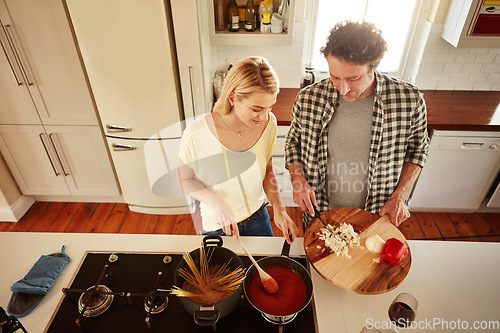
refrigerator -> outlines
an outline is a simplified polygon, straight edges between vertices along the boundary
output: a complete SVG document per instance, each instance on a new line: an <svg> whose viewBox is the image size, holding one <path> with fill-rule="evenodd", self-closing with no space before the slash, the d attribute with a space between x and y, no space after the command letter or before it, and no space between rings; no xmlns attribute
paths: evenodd
<svg viewBox="0 0 500 333"><path fill-rule="evenodd" d="M201 32L196 23L187 29L181 18L196 17L196 0L173 1L173 7L169 0L67 0L65 1L99 116L119 182L124 200L132 211L157 214L173 214L192 213L194 209L193 201L180 190L177 174L179 142L186 122L209 111L206 105L211 105L210 93L205 92L205 74L213 70L202 63L200 44ZM177 19L179 28L176 34L172 14L172 7L178 12ZM183 54L190 54L191 58L184 57Z"/></svg>

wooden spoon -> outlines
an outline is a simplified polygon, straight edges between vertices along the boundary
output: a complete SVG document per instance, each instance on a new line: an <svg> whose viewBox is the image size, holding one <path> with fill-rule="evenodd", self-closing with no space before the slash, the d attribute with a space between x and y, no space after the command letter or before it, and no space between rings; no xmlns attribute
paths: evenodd
<svg viewBox="0 0 500 333"><path fill-rule="evenodd" d="M270 294L274 294L278 291L279 287L276 281L266 272L260 267L253 257L249 252L245 246L241 241L242 240L238 240L238 241L242 248L253 264L257 270L259 274L261 281L266 292Z"/></svg>

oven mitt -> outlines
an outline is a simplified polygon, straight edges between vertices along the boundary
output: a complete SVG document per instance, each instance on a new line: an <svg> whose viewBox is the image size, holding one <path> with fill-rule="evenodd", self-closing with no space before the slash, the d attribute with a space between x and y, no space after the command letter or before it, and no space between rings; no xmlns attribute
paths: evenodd
<svg viewBox="0 0 500 333"><path fill-rule="evenodd" d="M41 256L25 276L24 278L18 281L11 286L12 296L7 307L7 311L10 315L14 315L19 318L26 316L37 306L51 289L66 266L72 260L64 253L66 246L64 245L60 252Z"/></svg>

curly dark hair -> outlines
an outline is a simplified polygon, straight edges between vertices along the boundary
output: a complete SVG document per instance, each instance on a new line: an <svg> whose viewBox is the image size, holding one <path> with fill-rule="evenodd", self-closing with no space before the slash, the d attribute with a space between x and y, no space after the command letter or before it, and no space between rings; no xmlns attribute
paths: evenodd
<svg viewBox="0 0 500 333"><path fill-rule="evenodd" d="M346 61L364 65L367 64L371 69L377 66L380 61L383 57L387 49L387 44L381 34L381 31L375 27L374 23L362 22L353 22L348 20L337 23L331 30L325 46L320 49L320 52L326 57L330 55L340 58Z"/></svg>

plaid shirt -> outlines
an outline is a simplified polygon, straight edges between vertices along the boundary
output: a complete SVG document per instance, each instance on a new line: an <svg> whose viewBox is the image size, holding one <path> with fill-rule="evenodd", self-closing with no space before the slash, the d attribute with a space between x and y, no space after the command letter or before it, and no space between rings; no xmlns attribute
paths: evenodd
<svg viewBox="0 0 500 333"><path fill-rule="evenodd" d="M375 71L377 83L374 100L372 130L368 168L368 193L364 209L377 214L395 189L397 184L404 161L423 166L427 157L429 142L427 131L426 106L422 93L412 85L387 76ZM305 177L314 190L320 212L328 209L328 201L326 181L327 175L327 151L328 125L338 105L339 92L328 77L301 90L296 97L292 113L293 117L286 141L285 150L285 168L294 163L302 164ZM303 213L305 226L310 222L310 216Z"/></svg>

